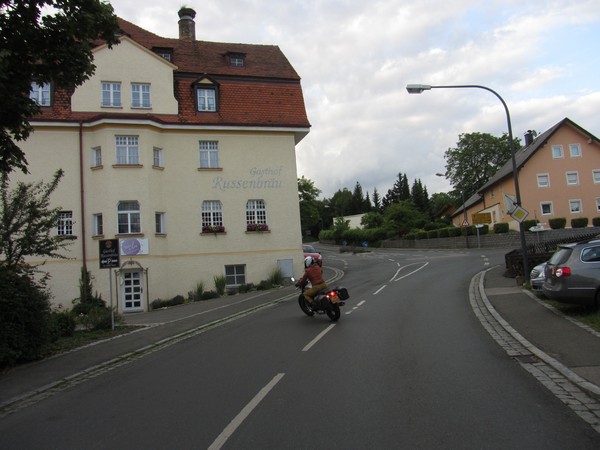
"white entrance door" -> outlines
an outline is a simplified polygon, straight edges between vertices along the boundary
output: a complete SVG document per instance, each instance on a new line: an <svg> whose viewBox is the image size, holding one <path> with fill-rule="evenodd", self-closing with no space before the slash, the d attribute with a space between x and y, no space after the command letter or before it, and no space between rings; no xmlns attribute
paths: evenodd
<svg viewBox="0 0 600 450"><path fill-rule="evenodd" d="M121 286L121 296L123 304L123 312L143 311L143 302L142 271L126 271L122 273L123 279L123 283Z"/></svg>

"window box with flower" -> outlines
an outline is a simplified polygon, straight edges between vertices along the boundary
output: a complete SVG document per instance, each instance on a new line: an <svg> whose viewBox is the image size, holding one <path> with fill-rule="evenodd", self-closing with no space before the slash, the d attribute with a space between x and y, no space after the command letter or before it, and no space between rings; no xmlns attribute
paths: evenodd
<svg viewBox="0 0 600 450"><path fill-rule="evenodd" d="M225 233L225 227L222 225L204 225L202 228L202 234L212 233L216 234L221 233Z"/></svg>
<svg viewBox="0 0 600 450"><path fill-rule="evenodd" d="M264 232L269 231L269 229L268 224L264 223L248 223L247 226L247 232Z"/></svg>

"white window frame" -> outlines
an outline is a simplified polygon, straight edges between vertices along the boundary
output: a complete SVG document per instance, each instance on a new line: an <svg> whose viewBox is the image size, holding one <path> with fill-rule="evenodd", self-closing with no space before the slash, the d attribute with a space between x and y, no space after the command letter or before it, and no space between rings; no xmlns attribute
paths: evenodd
<svg viewBox="0 0 600 450"><path fill-rule="evenodd" d="M566 172L566 181L567 185L571 186L575 185L579 185L579 179L578 172L576 171L568 171L570 172Z"/></svg>
<svg viewBox="0 0 600 450"><path fill-rule="evenodd" d="M267 224L266 205L264 199L249 199L246 204L246 221L247 225L252 224Z"/></svg>
<svg viewBox="0 0 600 450"><path fill-rule="evenodd" d="M596 198L596 211L599 212L600 212L600 197Z"/></svg>
<svg viewBox="0 0 600 450"><path fill-rule="evenodd" d="M199 149L200 168L206 169L207 168L219 168L219 154L218 141L199 141Z"/></svg>
<svg viewBox="0 0 600 450"><path fill-rule="evenodd" d="M151 85L148 83L131 83L131 102L132 108L151 109Z"/></svg>
<svg viewBox="0 0 600 450"><path fill-rule="evenodd" d="M119 201L117 208L117 215L118 221L117 226L118 234L141 234L141 215L139 202L134 200L132 201Z"/></svg>
<svg viewBox="0 0 600 450"><path fill-rule="evenodd" d="M234 264L232 265L226 265L225 268L226 286L238 286L246 284L246 264Z"/></svg>
<svg viewBox="0 0 600 450"><path fill-rule="evenodd" d="M164 162L163 161L163 149L158 147L153 147L153 166L156 167L163 167Z"/></svg>
<svg viewBox="0 0 600 450"><path fill-rule="evenodd" d="M595 184L599 184L600 182L600 169L596 169L592 171L593 181Z"/></svg>
<svg viewBox="0 0 600 450"><path fill-rule="evenodd" d="M569 210L570 214L581 214L582 212L582 203L580 199L573 199L569 200Z"/></svg>
<svg viewBox="0 0 600 450"><path fill-rule="evenodd" d="M552 158L555 159L560 159L564 158L564 150L562 145L552 145L551 149L552 153Z"/></svg>
<svg viewBox="0 0 600 450"><path fill-rule="evenodd" d="M50 83L42 83L32 82L31 85L30 98L40 106L51 106L51 87Z"/></svg>
<svg viewBox="0 0 600 450"><path fill-rule="evenodd" d="M121 98L121 82L102 82L101 101L102 107L122 107Z"/></svg>
<svg viewBox="0 0 600 450"><path fill-rule="evenodd" d="M551 201L547 202L541 202L540 205L540 209L542 216L551 216L553 213L553 205ZM550 211L546 212L544 210L546 206L549 210Z"/></svg>
<svg viewBox="0 0 600 450"><path fill-rule="evenodd" d="M116 165L139 165L139 136L124 136L118 135L115 136L116 154Z"/></svg>
<svg viewBox="0 0 600 450"><path fill-rule="evenodd" d="M104 234L103 231L103 217L102 213L97 213L92 215L92 226L93 234L96 236L100 236Z"/></svg>
<svg viewBox="0 0 600 450"><path fill-rule="evenodd" d="M102 147L98 146L97 147L93 147L91 150L91 166L94 167L98 167L102 166L102 155L101 148Z"/></svg>
<svg viewBox="0 0 600 450"><path fill-rule="evenodd" d="M155 233L158 234L166 234L166 214L163 212L155 212Z"/></svg>
<svg viewBox="0 0 600 450"><path fill-rule="evenodd" d="M222 203L218 200L206 200L202 202L202 210L201 214L202 220L202 230L213 227L223 227L223 210Z"/></svg>
<svg viewBox="0 0 600 450"><path fill-rule="evenodd" d="M541 174L537 174L537 186L540 188L545 188L550 187L550 177L548 173L539 173Z"/></svg>
<svg viewBox="0 0 600 450"><path fill-rule="evenodd" d="M569 144L570 157L573 158L577 158L582 157L582 153L580 144Z"/></svg>
<svg viewBox="0 0 600 450"><path fill-rule="evenodd" d="M216 89L213 87L208 88L200 87L196 89L197 105L198 111L205 112L216 112L217 108Z"/></svg>
<svg viewBox="0 0 600 450"><path fill-rule="evenodd" d="M73 217L73 211L59 211L58 215L57 236L73 236L73 226L74 222Z"/></svg>

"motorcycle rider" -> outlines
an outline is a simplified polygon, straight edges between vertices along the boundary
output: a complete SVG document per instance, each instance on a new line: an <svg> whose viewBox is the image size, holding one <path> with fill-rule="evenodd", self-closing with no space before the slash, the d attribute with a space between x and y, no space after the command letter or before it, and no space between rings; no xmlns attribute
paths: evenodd
<svg viewBox="0 0 600 450"><path fill-rule="evenodd" d="M317 261L312 256L307 256L304 261L305 271L302 277L295 285L300 286L304 285L307 281L307 280L311 282L311 288L307 289L303 294L307 302L312 306L314 294L315 295L322 290L327 288L328 286L323 277L323 272Z"/></svg>

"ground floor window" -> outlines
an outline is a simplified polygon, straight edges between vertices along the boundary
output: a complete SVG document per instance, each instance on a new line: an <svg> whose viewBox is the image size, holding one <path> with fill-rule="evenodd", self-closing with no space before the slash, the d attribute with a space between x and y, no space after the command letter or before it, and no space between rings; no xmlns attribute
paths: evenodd
<svg viewBox="0 0 600 450"><path fill-rule="evenodd" d="M245 273L245 265L226 265L225 268L226 281L226 285L231 286L237 286L246 284Z"/></svg>

